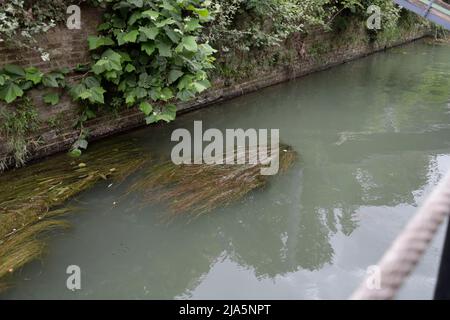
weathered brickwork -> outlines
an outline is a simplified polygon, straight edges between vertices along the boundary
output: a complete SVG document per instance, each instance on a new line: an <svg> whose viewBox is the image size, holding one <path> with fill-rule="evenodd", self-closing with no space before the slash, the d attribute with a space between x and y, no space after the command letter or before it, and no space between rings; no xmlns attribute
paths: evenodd
<svg viewBox="0 0 450 320"><path fill-rule="evenodd" d="M296 57L291 65L279 67L264 71L251 79L244 80L239 83L224 85L228 82L221 79L215 80L212 88L194 101L178 105L178 109L182 112L205 106L209 104L230 99L237 96L330 67L391 47L415 40L426 35L428 30L419 27L399 34L398 38L383 42L369 43L365 40L356 42L355 39L366 39L363 29L359 30L360 34L350 32L346 35L342 35L337 42L336 35L319 30L310 31L307 36L301 35L294 36L290 41L290 46L295 48ZM49 51L52 60L44 63L36 53L24 50L15 50L6 48L0 42L0 66L5 64L12 63L24 66L35 66L47 71L65 67L73 68L78 64L89 62L89 56L86 39L88 35L95 33L96 27L101 19L101 13L95 9L83 8L82 13L82 30L71 30L61 27L50 31L39 39L39 45ZM77 106L65 94L57 106L47 106L42 101L43 91L36 91L31 94L34 103L38 108L42 126L36 135L41 143L32 149L28 159L35 159L68 149L78 136L78 132L72 128L77 114ZM122 112L119 116L108 115L100 116L87 123L91 139L96 139L144 125L143 117L140 111L133 109ZM0 136L0 159L9 159L4 141ZM345 37L353 40L345 42ZM52 122L58 124L52 126Z"/></svg>

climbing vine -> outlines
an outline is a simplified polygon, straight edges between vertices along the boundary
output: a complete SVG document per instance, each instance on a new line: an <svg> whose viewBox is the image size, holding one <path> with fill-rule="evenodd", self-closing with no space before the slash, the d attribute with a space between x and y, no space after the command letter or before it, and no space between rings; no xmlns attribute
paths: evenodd
<svg viewBox="0 0 450 320"><path fill-rule="evenodd" d="M6 138L7 148L12 152L17 165L22 165L25 161L28 150L29 141L26 140L28 135L38 128L38 120L37 113L30 99L27 95L28 91L34 88L45 88L50 91L42 97L44 102L51 105L56 105L59 101L59 88L63 88L66 86L64 74L68 72L67 70L62 70L45 73L34 67L23 68L16 65L7 65L0 69L0 102L2 101L11 107L7 109L0 109L0 135ZM0 169L3 169L4 163L0 162Z"/></svg>
<svg viewBox="0 0 450 320"><path fill-rule="evenodd" d="M49 88L62 88L66 87L65 77L64 75L70 71L66 69L50 72L45 74L38 69L34 67L23 68L19 66L9 64L0 69L0 102L2 100L8 104L12 103L21 98L30 90L34 88L44 87ZM59 101L59 96L58 92L51 92L44 95L43 98L44 102L53 105L57 104Z"/></svg>
<svg viewBox="0 0 450 320"><path fill-rule="evenodd" d="M206 71L212 67L214 49L207 43L199 43L198 38L203 23L210 20L207 1L193 0L178 1L174 0L159 0L153 1L129 0L127 1L112 1L102 23L98 28L100 35L88 37L89 47L93 54L94 62L88 76L79 84L73 87L71 92L75 100L82 101L90 105L106 105L113 99L121 99L124 105L131 107L137 105L146 116L146 122L151 123L163 120L168 122L174 119L176 109L172 102L176 100L187 101L210 86Z"/></svg>
<svg viewBox="0 0 450 320"><path fill-rule="evenodd" d="M188 101L211 86L206 71L213 67L213 54L215 50L206 42L200 42L199 37L203 24L212 20L208 9L209 1L195 0L156 0L152 1L136 0L119 1L115 0L98 1L104 4L107 10L104 16L104 21L98 28L99 34L88 38L89 49L92 53L93 63L85 78L69 90L75 101L81 102L84 108L79 127L83 128L83 119L88 119L95 115L96 110L116 105L123 105L127 107L137 106L144 113L147 125L161 120L168 122L175 119L176 111L175 101ZM71 155L79 155L82 148L86 146L84 134L73 146Z"/></svg>

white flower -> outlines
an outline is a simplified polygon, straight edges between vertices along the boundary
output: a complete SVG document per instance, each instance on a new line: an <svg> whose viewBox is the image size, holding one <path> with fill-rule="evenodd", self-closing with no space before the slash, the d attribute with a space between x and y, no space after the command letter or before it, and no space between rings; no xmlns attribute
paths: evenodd
<svg viewBox="0 0 450 320"><path fill-rule="evenodd" d="M45 52L42 52L41 54L41 58L42 60L48 62L46 61L50 61L50 57L49 53Z"/></svg>

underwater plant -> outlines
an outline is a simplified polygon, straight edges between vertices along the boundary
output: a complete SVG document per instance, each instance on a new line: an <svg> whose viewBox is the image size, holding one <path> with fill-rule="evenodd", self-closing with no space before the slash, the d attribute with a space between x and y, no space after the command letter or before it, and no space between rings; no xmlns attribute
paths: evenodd
<svg viewBox="0 0 450 320"><path fill-rule="evenodd" d="M100 181L109 179L120 182L143 165L147 160L142 151L134 146L132 142L120 141L118 142L100 144L76 160L63 155L56 156L42 162L20 169L10 171L0 175L0 292L8 288L8 279L11 274L27 263L41 256L45 252L46 242L44 236L53 230L70 227L68 223L58 218L67 213L73 212L75 208L61 207L66 201Z"/></svg>
<svg viewBox="0 0 450 320"><path fill-rule="evenodd" d="M125 192L124 196L134 193L141 195L141 205L165 203L173 214L168 219L183 213L196 217L216 208L232 204L242 198L251 191L266 185L270 176L261 175L260 169L267 164L268 158L254 164L218 165L176 165L169 160L154 160L140 148L135 146L134 142L126 138L98 144L77 158L70 158L63 154L21 169L12 170L0 175L0 292L9 288L12 274L29 262L42 256L46 251L46 239L50 236L52 231L70 227L69 223L60 218L64 215L74 212L76 208L70 207L66 204L68 200L93 186L100 181L105 180L113 181L117 185L132 180ZM286 171L294 162L297 156L296 152L286 145L280 145L279 156L280 173ZM236 151L235 156L255 157L257 148L250 148L243 154Z"/></svg>
<svg viewBox="0 0 450 320"><path fill-rule="evenodd" d="M165 203L174 215L183 214L190 214L197 216L210 212L216 208L226 206L237 201L253 190L266 186L270 176L261 174L261 168L267 165L268 159L259 160L253 164L188 164L176 165L169 160L147 168L138 179L129 188L129 192L138 192L142 193L143 204L150 203ZM292 166L298 154L289 146L281 144L278 148L280 172L282 173ZM255 146L250 148L241 154L235 149L234 157L244 156L248 159L257 156L259 148Z"/></svg>

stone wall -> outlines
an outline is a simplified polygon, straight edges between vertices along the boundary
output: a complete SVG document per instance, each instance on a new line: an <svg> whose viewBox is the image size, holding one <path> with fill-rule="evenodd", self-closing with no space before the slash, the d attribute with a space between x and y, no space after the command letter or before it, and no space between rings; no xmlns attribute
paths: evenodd
<svg viewBox="0 0 450 320"><path fill-rule="evenodd" d="M233 98L259 89L353 60L387 48L413 41L426 35L428 30L420 26L404 28L393 36L374 42L369 42L363 26L357 26L337 35L320 29L310 31L307 35L294 35L286 44L286 49L293 53L293 58L289 64L285 63L268 68L264 68L242 80L229 82L217 76L213 82L213 87L194 101L178 105L179 112L183 112ZM64 67L72 68L79 64L89 62L86 37L95 33L95 29L101 19L101 13L95 9L83 8L82 13L82 30L69 30L63 27L55 28L39 39L40 46L48 50L52 60L44 63L35 52L8 49L0 43L0 66L9 63L25 66L33 65L47 71ZM58 152L67 150L78 137L78 132L73 127L78 108L66 94L57 106L47 106L42 101L43 91L35 91L30 95L38 109L42 125L36 134L30 138L40 142L30 149L29 160L37 159ZM91 140L98 139L144 125L143 116L139 110L129 109L115 116L107 114L99 116L86 124L89 130ZM8 154L4 138L0 137L0 160L13 165L13 160Z"/></svg>

